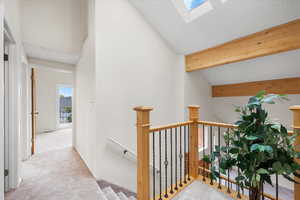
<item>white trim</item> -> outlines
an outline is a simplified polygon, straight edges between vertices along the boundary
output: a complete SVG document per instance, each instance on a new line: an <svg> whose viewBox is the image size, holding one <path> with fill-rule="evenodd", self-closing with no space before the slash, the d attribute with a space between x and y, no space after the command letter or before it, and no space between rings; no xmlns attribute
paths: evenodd
<svg viewBox="0 0 300 200"><path fill-rule="evenodd" d="M9 64L9 120L9 177L9 189L13 189L18 187L20 183L20 168L19 168L21 164L20 147L20 99L21 101L20 94L20 58L18 54L18 47L15 45L10 45L9 52L10 57L15 59L10 59Z"/></svg>
<svg viewBox="0 0 300 200"><path fill-rule="evenodd" d="M4 170L9 170L9 136L8 138L9 132L9 120L6 119L9 119L9 70L9 66L6 65L4 61ZM8 191L9 187L9 177L7 176L8 177L4 177L4 191ZM9 45L8 41L5 41L4 39L4 54L9 54Z"/></svg>
<svg viewBox="0 0 300 200"><path fill-rule="evenodd" d="M76 76L76 72L77 74L76 70L74 70L73 75L73 92L72 96L73 94L72 103L72 143L73 147L76 147L76 142L77 130L76 125L77 121L76 123L77 112L76 105L77 93Z"/></svg>
<svg viewBox="0 0 300 200"><path fill-rule="evenodd" d="M210 1L211 0L208 0L202 4L198 7L193 9L190 11L187 9L185 5L183 0L172 0L174 5L180 14L183 18L186 23L189 23L201 16L213 10L214 9Z"/></svg>
<svg viewBox="0 0 300 200"><path fill-rule="evenodd" d="M0 163L5 163L4 162L4 97L4 82L2 81L0 81L0 147L1 145L0 152ZM1 47L0 54L0 75L1 79L0 80L4 80L2 78L4 74L3 75L4 69L4 64L3 60L4 50L3 48L4 44L4 39L3 35L4 31L4 15L3 17L4 11L4 4L2 0L0 2L0 31L1 29L0 42ZM4 200L4 179L2 178L0 178L0 200ZM0 166L0 172L3 172L4 170L4 165L2 164Z"/></svg>
<svg viewBox="0 0 300 200"><path fill-rule="evenodd" d="M20 95L20 73L22 56L19 50L18 45L16 45L13 35L10 30L8 25L4 19L3 21L6 35L5 39L8 40L9 46L9 54L8 79L8 96L9 100L8 111L8 116L4 116L8 121L8 146L7 150L8 154L6 155L8 162L9 175L8 176L8 185L6 189L10 190L18 187L21 181L20 174L21 159L20 152L20 104L21 100Z"/></svg>

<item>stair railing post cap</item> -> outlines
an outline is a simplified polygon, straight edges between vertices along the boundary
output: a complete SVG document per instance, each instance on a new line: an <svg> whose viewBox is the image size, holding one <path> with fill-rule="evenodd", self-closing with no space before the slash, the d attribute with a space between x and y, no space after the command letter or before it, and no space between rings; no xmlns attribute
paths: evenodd
<svg viewBox="0 0 300 200"><path fill-rule="evenodd" d="M154 109L152 107L142 106L137 106L139 107L135 107L134 110L137 111L151 111Z"/></svg>
<svg viewBox="0 0 300 200"><path fill-rule="evenodd" d="M198 105L189 105L188 108L195 109L200 109L200 106Z"/></svg>
<svg viewBox="0 0 300 200"><path fill-rule="evenodd" d="M293 111L300 110L300 105L297 105L289 107L289 109Z"/></svg>

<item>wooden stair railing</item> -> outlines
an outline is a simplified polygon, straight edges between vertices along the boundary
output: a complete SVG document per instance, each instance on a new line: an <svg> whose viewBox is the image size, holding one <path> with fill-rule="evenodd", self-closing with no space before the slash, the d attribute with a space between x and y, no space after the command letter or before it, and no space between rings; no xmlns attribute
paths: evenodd
<svg viewBox="0 0 300 200"><path fill-rule="evenodd" d="M134 108L137 114L137 161L137 200L167 200L172 198L191 183L198 178L198 130L199 110L199 106L189 106L190 114L190 120L185 122L150 128L150 113L153 109L149 107L138 107ZM158 166L160 174L158 175L154 173L150 176L151 170L149 166L151 161L153 167Z"/></svg>
<svg viewBox="0 0 300 200"><path fill-rule="evenodd" d="M153 109L150 107L138 107L134 108L137 114L137 200L167 200L171 199L195 180L199 180L229 195L234 199L248 199L246 192L247 188L242 188L237 185L233 177L230 176L231 171L228 171L226 176L222 176L216 181L210 178L211 169L220 163L206 163L199 157L204 157L211 154L215 145L221 145L222 141L221 132L236 128L236 125L222 123L203 121L199 120L199 106L189 106L189 121L172 124L151 128L150 121L150 113ZM293 111L294 118L293 127L295 133L300 133L300 106L294 106L289 109ZM278 198L278 195L273 196L262 191L262 195L263 199L280 200L286 200ZM300 200L300 185L295 184L294 193L294 200ZM199 137L201 138L202 152L199 154ZM295 144L300 145L300 135ZM278 194L278 179L277 177L276 188ZM159 174L157 174L155 168L159 168ZM288 133L293 134L293 130ZM150 161L153 168L150 167ZM206 140L209 142L208 146Z"/></svg>
<svg viewBox="0 0 300 200"><path fill-rule="evenodd" d="M293 123L294 133L297 133L298 135L298 136L295 142L296 149L300 152L300 146L299 148L300 142L300 105L298 106L294 106L290 107L290 109L293 113ZM300 198L300 184L294 184L294 194L295 200L299 200ZM297 180L295 181L300 182L300 179L298 178L295 179ZM297 159L298 163L300 163L300 159ZM300 171L298 172L299 174L300 172Z"/></svg>

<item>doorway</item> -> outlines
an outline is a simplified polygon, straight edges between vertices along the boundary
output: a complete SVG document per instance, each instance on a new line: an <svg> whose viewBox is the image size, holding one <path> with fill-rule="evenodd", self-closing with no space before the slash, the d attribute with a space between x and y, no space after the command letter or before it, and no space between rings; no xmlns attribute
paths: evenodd
<svg viewBox="0 0 300 200"><path fill-rule="evenodd" d="M72 147L72 140L73 136L72 125L72 111L73 83L73 74L69 72L59 71L52 69L41 67L35 67L34 72L35 81L32 83L36 86L33 89L32 103L35 107L32 112L37 114L34 116L36 123L32 125L36 125L34 136L35 155L51 151L53 151L65 148Z"/></svg>

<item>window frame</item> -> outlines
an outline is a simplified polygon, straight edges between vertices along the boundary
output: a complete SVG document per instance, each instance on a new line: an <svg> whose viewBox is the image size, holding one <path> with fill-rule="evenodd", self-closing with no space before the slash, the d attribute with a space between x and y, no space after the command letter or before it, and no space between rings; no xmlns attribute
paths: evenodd
<svg viewBox="0 0 300 200"><path fill-rule="evenodd" d="M208 0L197 7L193 9L189 10L187 9L185 4L183 0L172 0L174 5L179 13L183 18L186 23L189 23L203 15L213 10L213 7L210 1L211 0Z"/></svg>

